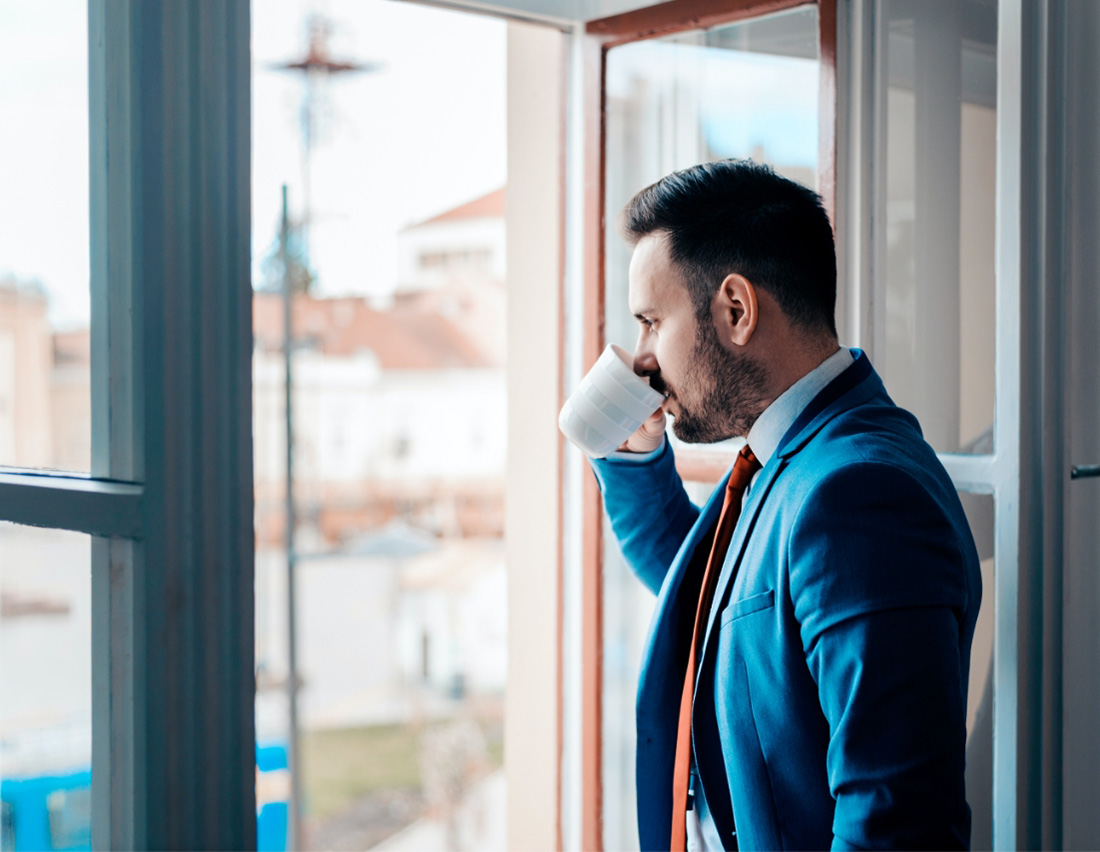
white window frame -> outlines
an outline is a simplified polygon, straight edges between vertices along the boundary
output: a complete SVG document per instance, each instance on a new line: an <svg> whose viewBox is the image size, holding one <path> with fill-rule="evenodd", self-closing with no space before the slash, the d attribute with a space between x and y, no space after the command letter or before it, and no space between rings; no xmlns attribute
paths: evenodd
<svg viewBox="0 0 1100 852"><path fill-rule="evenodd" d="M1044 462L1042 416L1047 393L1057 395L1061 376L1045 370L1041 317L1051 317L1050 302L1059 298L1056 270L1062 251L1058 221L1041 217L1060 187L1054 152L1064 118L1054 93L1065 36L1057 3L999 0L997 44L996 257L996 342L994 452L988 455L938 454L958 490L995 496L995 588L984 590L985 599L995 605L994 642L993 848L1059 847L1061 812L1059 720L1050 707L1062 684L1051 679L1062 648L1050 646L1061 586L1049 575L1062 572L1060 562L1043 559L1044 527L1060 529L1060 511L1051 495L1060 492L1066 471ZM877 79L885 79L883 0L851 0L840 7L838 139L838 229L845 236L840 248L840 273L848 288L841 323L851 341L874 353L882 325L876 322L873 283L883 267L876 254L876 227L885 221L882 192L875 191L875 165L885 148L885 106Z"/></svg>

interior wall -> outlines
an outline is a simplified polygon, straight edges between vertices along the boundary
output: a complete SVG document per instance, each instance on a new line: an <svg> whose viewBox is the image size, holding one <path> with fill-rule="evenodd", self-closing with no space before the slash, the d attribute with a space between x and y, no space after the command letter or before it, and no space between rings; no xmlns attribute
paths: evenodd
<svg viewBox="0 0 1100 852"><path fill-rule="evenodd" d="M1066 120L1066 276L1068 291L1065 296L1066 359L1067 461L1069 465L1100 465L1100 328L1100 240L1096 239L1100 210L1100 110L1100 61L1095 48L1100 39L1100 4L1079 2L1065 4L1067 41ZM1100 849L1100 810L1097 806L1100 784L1100 639L1097 632L1100 616L1100 478L1079 478L1066 481L1063 607L1063 792L1063 841L1065 850Z"/></svg>
<svg viewBox="0 0 1100 852"><path fill-rule="evenodd" d="M560 633L560 436L556 427L560 393L561 270L560 265L563 34L554 29L524 24L508 25L508 180L506 216L509 443L506 502L506 545L508 574L509 646L504 748L508 793L508 849L550 849L558 847L560 741L559 709Z"/></svg>

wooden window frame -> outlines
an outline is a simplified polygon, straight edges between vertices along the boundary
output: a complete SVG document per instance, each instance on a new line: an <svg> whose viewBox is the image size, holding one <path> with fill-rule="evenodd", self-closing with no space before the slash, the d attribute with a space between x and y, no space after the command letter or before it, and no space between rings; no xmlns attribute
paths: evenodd
<svg viewBox="0 0 1100 852"><path fill-rule="evenodd" d="M586 364L594 363L605 346L605 255L606 98L607 53L612 47L687 31L707 29L809 5L818 6L819 48L819 160L820 192L831 218L834 214L836 198L837 80L837 0L673 0L653 6L588 22L582 37L584 138L583 143L584 211L583 274L584 279L582 360ZM603 680L603 514L601 497L594 477L586 476L581 496L582 564L581 578L582 692L581 744L581 847L586 850L603 849L603 723L602 702ZM710 450L691 450L677 454L677 469L685 480L717 482L731 462L727 453Z"/></svg>

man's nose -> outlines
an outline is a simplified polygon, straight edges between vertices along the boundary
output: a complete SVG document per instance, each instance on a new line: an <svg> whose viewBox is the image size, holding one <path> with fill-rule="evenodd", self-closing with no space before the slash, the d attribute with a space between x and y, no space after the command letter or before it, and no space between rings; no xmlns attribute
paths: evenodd
<svg viewBox="0 0 1100 852"><path fill-rule="evenodd" d="M634 356L633 371L640 376L647 377L659 373L659 367L655 353L650 343L649 338L644 329L639 335L635 349Z"/></svg>

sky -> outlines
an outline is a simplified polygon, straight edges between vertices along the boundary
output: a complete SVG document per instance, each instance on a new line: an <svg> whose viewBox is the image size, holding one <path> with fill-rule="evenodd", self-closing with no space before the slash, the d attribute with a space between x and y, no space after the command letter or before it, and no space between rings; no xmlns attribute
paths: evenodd
<svg viewBox="0 0 1100 852"><path fill-rule="evenodd" d="M397 233L404 227L498 188L506 182L505 23L488 18L387 0L265 0L253 3L253 278L261 275L260 263L277 235L282 184L287 183L292 217L301 216L303 168L299 118L304 87L299 77L270 67L305 54L308 15L320 12L333 22L332 57L381 64L375 73L339 76L330 83L319 109L322 133L313 156L311 257L323 295L385 293L394 287ZM60 328L87 325L89 308L87 92L87 0L0 0L0 116L4 116L0 149L0 275L41 281L51 296L51 320Z"/></svg>
<svg viewBox="0 0 1100 852"><path fill-rule="evenodd" d="M253 133L254 257L261 259L278 233L281 183L288 182L292 217L302 204L302 158L298 132L303 84L295 75L271 69L271 64L302 53L306 42L305 20L311 9L318 9L336 23L330 47L333 57L381 64L380 71L334 77L318 111L322 124L313 160L311 254L322 294L387 293L396 283L396 238L400 229L504 186L507 175L506 146L505 24L499 20L386 0L347 0L323 3L300 0L272 3L253 3L254 83Z"/></svg>
<svg viewBox="0 0 1100 852"><path fill-rule="evenodd" d="M88 195L87 40L86 0L0 0L0 177L0 279L11 273L21 279L38 279L51 291L51 317L61 326L86 324L89 306Z"/></svg>

